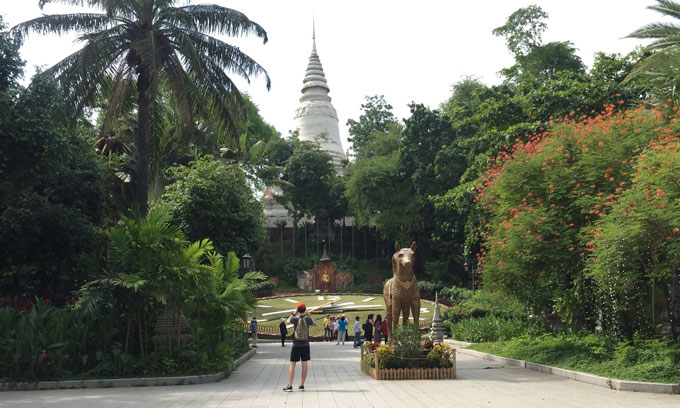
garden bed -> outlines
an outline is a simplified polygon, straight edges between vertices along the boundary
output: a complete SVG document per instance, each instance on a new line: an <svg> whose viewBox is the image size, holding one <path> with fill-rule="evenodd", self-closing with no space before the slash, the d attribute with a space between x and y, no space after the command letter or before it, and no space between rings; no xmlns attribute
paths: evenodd
<svg viewBox="0 0 680 408"><path fill-rule="evenodd" d="M456 379L456 356L455 349L451 349L450 358L450 367L413 367L389 368L380 363L380 356L382 353L378 351L372 351L370 347L361 347L361 367L362 371L377 380L405 380L438 379ZM412 359L411 362L428 362L427 358L421 359Z"/></svg>

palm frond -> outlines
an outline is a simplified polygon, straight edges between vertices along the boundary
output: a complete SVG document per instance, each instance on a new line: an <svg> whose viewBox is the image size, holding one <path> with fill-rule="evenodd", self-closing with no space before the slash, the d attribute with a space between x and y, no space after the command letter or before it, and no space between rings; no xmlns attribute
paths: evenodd
<svg viewBox="0 0 680 408"><path fill-rule="evenodd" d="M231 9L215 5L190 5L184 7L168 8L159 12L159 20L166 21L178 26L194 30L213 32L235 36L240 36L254 34L263 39L264 44L268 41L267 33L260 25L248 19L246 15L238 11Z"/></svg>
<svg viewBox="0 0 680 408"><path fill-rule="evenodd" d="M647 7L648 9L656 11L668 16L680 19L680 4L675 1L667 0L657 0L658 4Z"/></svg>
<svg viewBox="0 0 680 408"><path fill-rule="evenodd" d="M10 31L12 34L21 40L31 32L43 34L51 33L60 35L66 33L76 31L100 31L106 29L116 22L105 14L91 13L77 13L75 14L49 15L36 18L19 24L13 27Z"/></svg>
<svg viewBox="0 0 680 408"><path fill-rule="evenodd" d="M266 71L261 65L238 48L213 37L194 31L185 31L184 35L190 39L194 48L203 61L206 57L223 70L230 71L242 76L250 83L250 76L265 75L267 89L271 88L271 80ZM178 48L177 51L183 53L184 47ZM172 30L173 34L178 34L176 30Z"/></svg>
<svg viewBox="0 0 680 408"><path fill-rule="evenodd" d="M108 102L101 128L100 135L107 134L111 130L114 120L122 116L124 112L129 112L133 106L133 102L131 96L135 88L132 73L130 67L126 64L120 63L116 73L111 82L110 88L105 91L108 96Z"/></svg>

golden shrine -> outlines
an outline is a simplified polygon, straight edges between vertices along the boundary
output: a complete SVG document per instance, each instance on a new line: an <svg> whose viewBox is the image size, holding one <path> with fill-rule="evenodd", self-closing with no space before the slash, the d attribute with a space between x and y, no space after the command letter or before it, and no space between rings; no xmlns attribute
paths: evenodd
<svg viewBox="0 0 680 408"><path fill-rule="evenodd" d="M337 265L333 264L327 254L325 248L323 254L318 264L315 264L312 270L304 271L298 274L298 288L308 290L318 290L323 293L332 293L353 286L353 275L348 271L344 271L338 270Z"/></svg>

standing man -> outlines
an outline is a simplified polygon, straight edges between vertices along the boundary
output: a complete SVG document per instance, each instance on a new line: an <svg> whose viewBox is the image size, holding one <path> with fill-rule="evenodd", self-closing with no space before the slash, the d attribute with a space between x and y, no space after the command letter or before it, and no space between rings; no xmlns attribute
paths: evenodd
<svg viewBox="0 0 680 408"><path fill-rule="evenodd" d="M285 320L287 320L283 317L282 317L279 325L280 329L281 339L282 347L285 347L285 339L288 333L286 324Z"/></svg>
<svg viewBox="0 0 680 408"><path fill-rule="evenodd" d="M345 315L342 315L339 321L338 322L338 337L336 345L340 345L341 341L343 346L345 344L344 343L347 331L347 327L349 322L346 320Z"/></svg>
<svg viewBox="0 0 680 408"><path fill-rule="evenodd" d="M256 317L252 317L251 324L251 330L252 344L252 348L257 348L257 322Z"/></svg>
<svg viewBox="0 0 680 408"><path fill-rule="evenodd" d="M314 320L306 314L306 306L303 302L297 304L296 312L287 319L286 323L291 323L294 325L293 346L291 350L289 370L289 381L287 386L283 388L283 392L291 392L296 363L298 361L302 361L302 369L301 382L299 386L299 391L304 391L304 385L308 370L308 361L310 360L309 333L309 326L315 325Z"/></svg>
<svg viewBox="0 0 680 408"><path fill-rule="evenodd" d="M361 346L361 333L360 320L360 316L356 316L354 324L354 348Z"/></svg>

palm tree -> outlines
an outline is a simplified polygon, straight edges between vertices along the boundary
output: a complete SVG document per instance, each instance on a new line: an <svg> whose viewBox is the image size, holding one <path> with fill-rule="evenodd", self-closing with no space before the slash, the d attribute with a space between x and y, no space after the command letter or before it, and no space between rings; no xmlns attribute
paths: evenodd
<svg viewBox="0 0 680 408"><path fill-rule="evenodd" d="M136 148L137 152L136 175L136 197L141 214L145 217L148 207L149 161L149 146L153 141L154 131L162 115L156 115L155 111L162 102L159 98L160 90L167 90L180 112L183 122L192 126L196 115L215 118L222 129L232 137L237 138L237 124L245 119L245 107L241 95L227 72L241 76L249 81L252 76L264 74L268 90L271 82L264 68L238 48L205 33L236 36L254 34L267 42L267 34L263 28L238 11L215 5L192 5L174 7L175 0L39 0L42 8L46 3L83 4L98 8L103 12L43 16L17 25L11 31L20 38L31 32L50 33L80 32L79 40L85 43L84 47L59 62L47 71L55 76L66 92L76 113L103 98L108 98L108 105L101 132L107 135L114 120L136 103L137 113Z"/></svg>
<svg viewBox="0 0 680 408"><path fill-rule="evenodd" d="M646 47L651 51L662 51L672 49L677 49L680 44L680 27L677 23L665 22L658 22L649 24L639 29L628 35L629 38L650 39L655 40ZM670 0L657 0L657 4L647 8L659 12L664 15L678 19L680 19L680 4Z"/></svg>
<svg viewBox="0 0 680 408"><path fill-rule="evenodd" d="M647 53L634 68L625 80L629 80L639 77L644 78L651 93L659 98L662 104L670 100L676 107L680 101L680 24L671 22L657 22L646 25L632 33L627 37L654 40L644 48ZM657 4L647 7L664 15L680 20L680 4L670 0L657 0Z"/></svg>

